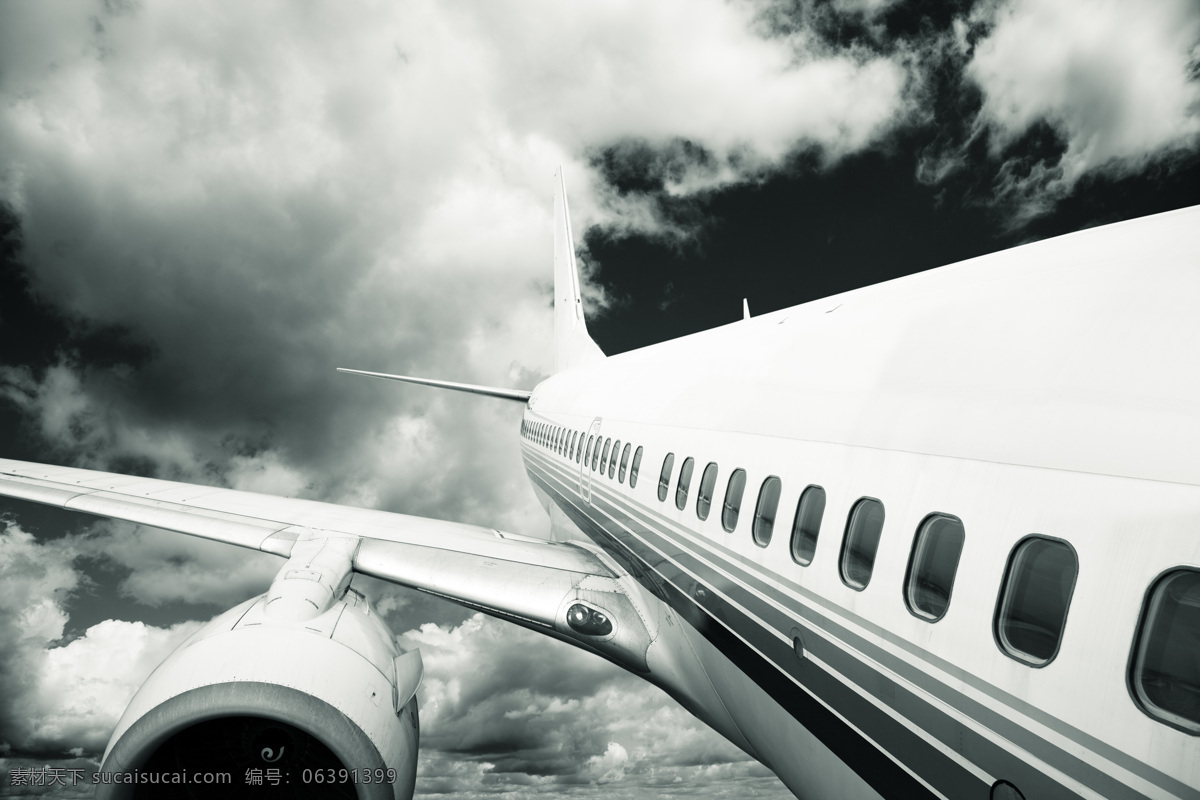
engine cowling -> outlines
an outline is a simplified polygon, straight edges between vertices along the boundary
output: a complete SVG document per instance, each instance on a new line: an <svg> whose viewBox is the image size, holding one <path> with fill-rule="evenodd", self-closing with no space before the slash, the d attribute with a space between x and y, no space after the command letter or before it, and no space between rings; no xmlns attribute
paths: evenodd
<svg viewBox="0 0 1200 800"><path fill-rule="evenodd" d="M312 607L318 614L295 613L296 604L273 589L272 593L249 600L212 620L188 639L155 670L130 703L113 734L97 777L99 798L194 797L337 797L408 800L414 792L419 725L415 694L423 674L419 651L401 652L390 630L361 595L351 590Z"/></svg>

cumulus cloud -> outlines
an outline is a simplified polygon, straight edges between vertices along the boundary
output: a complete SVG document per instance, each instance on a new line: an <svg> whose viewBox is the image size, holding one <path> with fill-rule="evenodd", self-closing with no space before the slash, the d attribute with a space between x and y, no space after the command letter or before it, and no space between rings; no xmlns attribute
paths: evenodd
<svg viewBox="0 0 1200 800"><path fill-rule="evenodd" d="M418 699L422 726L422 750L417 792L461 797L484 786L487 794L517 791L530 795L592 793L601 785L606 797L638 797L651 790L690 796L707 796L723 781L736 780L749 796L787 796L767 770L691 716L656 688L599 658L515 626L476 614L458 626L421 625L400 637L406 645L420 648L427 673Z"/></svg>
<svg viewBox="0 0 1200 800"><path fill-rule="evenodd" d="M162 629L138 622L106 621L89 628L84 635L65 644L62 640L68 616L63 608L70 595L81 588L81 577L72 564L77 553L71 545L40 543L16 524L0 522L0 649L0 725L6 750L52 754L83 750L94 753L102 750L122 711L155 666L195 629L197 623L184 622Z"/></svg>
<svg viewBox="0 0 1200 800"><path fill-rule="evenodd" d="M1104 0L1014 0L978 13L992 29L976 46L965 73L984 93L978 124L990 130L996 155L1041 124L1050 126L1062 142L1055 155L1027 165L1016 164L1001 170L997 186L1000 197L1024 205L1027 215L1038 214L1069 191L1087 173L1129 174L1154 159L1164 159L1195 147L1200 131L1200 82L1196 73L1200 57L1200 7L1188 0L1159 0L1135 4Z"/></svg>

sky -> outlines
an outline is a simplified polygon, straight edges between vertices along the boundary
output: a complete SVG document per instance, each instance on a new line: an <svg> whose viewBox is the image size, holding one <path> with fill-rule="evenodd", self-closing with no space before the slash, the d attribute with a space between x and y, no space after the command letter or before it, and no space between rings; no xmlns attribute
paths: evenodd
<svg viewBox="0 0 1200 800"><path fill-rule="evenodd" d="M929 0L554 2L284 2L179 4L156 0L0 1L0 455L378 508L546 536L549 525L523 474L515 403L339 375L336 366L530 389L552 372L552 198L554 168L564 169L591 333L610 356L739 319L743 296L757 314L1062 233L1200 203L1200 6L1191 0L986 0L954 3ZM774 776L639 679L573 648L430 597L356 577L406 647L420 647L425 666L418 797L790 797ZM281 562L272 556L8 500L0 504L0 766L92 764L129 699L151 669L200 623L265 589Z"/></svg>

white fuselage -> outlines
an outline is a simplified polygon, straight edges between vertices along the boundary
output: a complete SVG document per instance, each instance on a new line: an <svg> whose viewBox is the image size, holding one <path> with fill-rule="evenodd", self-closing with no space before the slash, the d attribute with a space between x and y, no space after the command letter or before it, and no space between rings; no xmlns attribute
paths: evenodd
<svg viewBox="0 0 1200 800"><path fill-rule="evenodd" d="M798 797L986 797L999 780L1013 785L1026 797L1200 797L1200 747L1196 736L1153 718L1135 704L1128 681L1132 648L1148 589L1168 569L1200 567L1200 371L1199 272L1194 234L1200 214L1186 210L1024 247L766 315L559 373L536 388L523 422L525 467L561 538L585 539L620 557L675 617L720 701L721 709L692 709L773 769ZM1079 568L1057 652L1041 667L1006 654L996 638L997 602L1013 548L1032 534L1068 543ZM947 610L936 622L913 613L905 599L906 574L917 530L933 512L961 519L965 537ZM862 590L848 586L840 567L848 514L864 496L877 499L886 511L872 575ZM790 545L796 502L809 484L824 487L826 502L812 563L796 563ZM581 462L589 433L644 449L636 485ZM763 546L750 535L761 485L773 475L782 485L771 540ZM731 533L721 523L727 482L736 468L747 474L738 522ZM718 465L711 513L702 522L695 508L703 470L710 462ZM687 457L696 459L686 502L676 508L680 468ZM660 468L673 452L665 500L659 500ZM703 694L659 680L679 696ZM545 445L542 428L566 443Z"/></svg>

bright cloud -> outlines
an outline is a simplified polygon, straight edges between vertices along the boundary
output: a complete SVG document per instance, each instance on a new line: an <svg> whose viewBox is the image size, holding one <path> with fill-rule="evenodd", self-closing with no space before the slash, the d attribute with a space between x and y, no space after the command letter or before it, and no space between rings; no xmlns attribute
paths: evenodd
<svg viewBox="0 0 1200 800"><path fill-rule="evenodd" d="M1158 0L1133 4L1110 0L1014 0L998 7L990 34L978 44L966 73L983 90L984 100L980 121L994 132L998 147L1011 143L1039 122L1049 123L1067 143L1059 163L1044 166L1027 176L1005 176L1000 191L1035 204L1064 195L1084 174L1099 171L1121 174L1195 145L1200 134L1200 84L1196 72L1200 57L1200 7L1188 0Z"/></svg>
<svg viewBox="0 0 1200 800"><path fill-rule="evenodd" d="M62 645L67 617L63 607L71 593L81 589L81 578L72 565L76 553L71 546L41 544L15 524L7 523L0 533L0 675L0 726L8 747L27 752L65 753L74 747L93 752L101 751L126 705L154 667L195 629L196 623L187 622L159 629L139 622L105 621L90 628L82 637Z"/></svg>
<svg viewBox="0 0 1200 800"><path fill-rule="evenodd" d="M638 797L649 791L679 791L691 796L708 796L721 781L736 780L747 797L788 796L767 770L690 715L655 688L599 658L537 634L477 614L454 628L427 624L403 634L402 641L421 650L426 669L425 681L418 697L423 743L417 792L437 792L456 797L482 784L497 793L514 790L548 796L602 787L606 797Z"/></svg>

